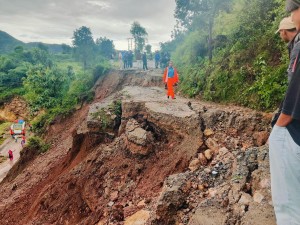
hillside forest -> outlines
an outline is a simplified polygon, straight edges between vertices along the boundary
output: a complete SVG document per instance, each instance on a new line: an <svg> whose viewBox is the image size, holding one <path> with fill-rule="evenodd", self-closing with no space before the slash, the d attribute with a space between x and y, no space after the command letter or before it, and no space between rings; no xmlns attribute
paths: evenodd
<svg viewBox="0 0 300 225"><path fill-rule="evenodd" d="M72 112L76 107L80 107L84 102L88 102L92 100L94 95L92 88L99 77L105 74L111 67L109 60L114 49L113 42L106 38L100 37L94 41L91 30L87 27L83 26L73 32L73 47L66 45L61 45L62 52L58 53L54 53L50 51L47 45L40 43L34 48L30 48L20 45L15 46L12 52L0 55L0 104L2 105L16 96L22 96L27 102L30 108L30 113L33 119L32 124L33 128L36 132L41 134L45 129L58 115L65 116Z"/></svg>

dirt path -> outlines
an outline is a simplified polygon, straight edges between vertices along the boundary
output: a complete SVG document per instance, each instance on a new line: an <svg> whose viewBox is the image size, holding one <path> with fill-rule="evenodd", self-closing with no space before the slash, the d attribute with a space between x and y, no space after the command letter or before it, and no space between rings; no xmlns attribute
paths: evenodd
<svg viewBox="0 0 300 225"><path fill-rule="evenodd" d="M11 149L13 152L14 157L13 161L11 161L7 158L4 162L0 164L0 182L4 179L6 175L12 167L17 161L20 157L20 152L22 148L21 143L21 137L20 139L19 137L17 142L11 138L9 136L0 147L0 155L7 156L8 156L8 151Z"/></svg>

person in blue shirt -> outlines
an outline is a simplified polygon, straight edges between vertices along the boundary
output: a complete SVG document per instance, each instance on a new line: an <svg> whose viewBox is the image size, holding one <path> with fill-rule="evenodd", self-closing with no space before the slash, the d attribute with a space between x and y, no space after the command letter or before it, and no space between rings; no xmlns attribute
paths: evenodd
<svg viewBox="0 0 300 225"><path fill-rule="evenodd" d="M163 81L165 84L167 88L167 95L168 99L170 97L173 99L175 99L174 88L173 86L177 85L177 84L179 81L179 76L177 71L176 68L173 67L173 63L171 60L169 63L169 66L165 68L164 74L163 77Z"/></svg>

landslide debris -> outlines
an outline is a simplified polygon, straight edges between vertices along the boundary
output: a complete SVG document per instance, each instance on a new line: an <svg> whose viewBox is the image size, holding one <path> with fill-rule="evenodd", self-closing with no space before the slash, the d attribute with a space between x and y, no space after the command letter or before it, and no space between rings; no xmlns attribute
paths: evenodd
<svg viewBox="0 0 300 225"><path fill-rule="evenodd" d="M234 106L222 106L214 104L189 100L179 97L175 100L167 99L160 85L161 75L158 71L143 72L129 71L118 71L110 74L98 81L95 87L95 102L88 106L84 106L72 116L49 127L47 137L52 147L45 153L32 160L14 179L0 184L0 224L124 224L128 225L143 224L155 224L159 225L174 224L204 225L211 224L275 224L270 195L270 176L268 170L268 151L267 146L269 115Z"/></svg>

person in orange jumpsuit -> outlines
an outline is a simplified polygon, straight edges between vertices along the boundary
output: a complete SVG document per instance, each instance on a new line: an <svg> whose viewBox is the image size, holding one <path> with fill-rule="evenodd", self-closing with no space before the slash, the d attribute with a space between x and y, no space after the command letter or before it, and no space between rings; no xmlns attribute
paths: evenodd
<svg viewBox="0 0 300 225"><path fill-rule="evenodd" d="M177 70L173 67L173 63L171 60L169 63L169 66L165 69L163 77L163 81L167 87L167 95L168 99L170 97L173 99L175 99L174 89L174 85L177 85L178 81L179 83L179 78Z"/></svg>

